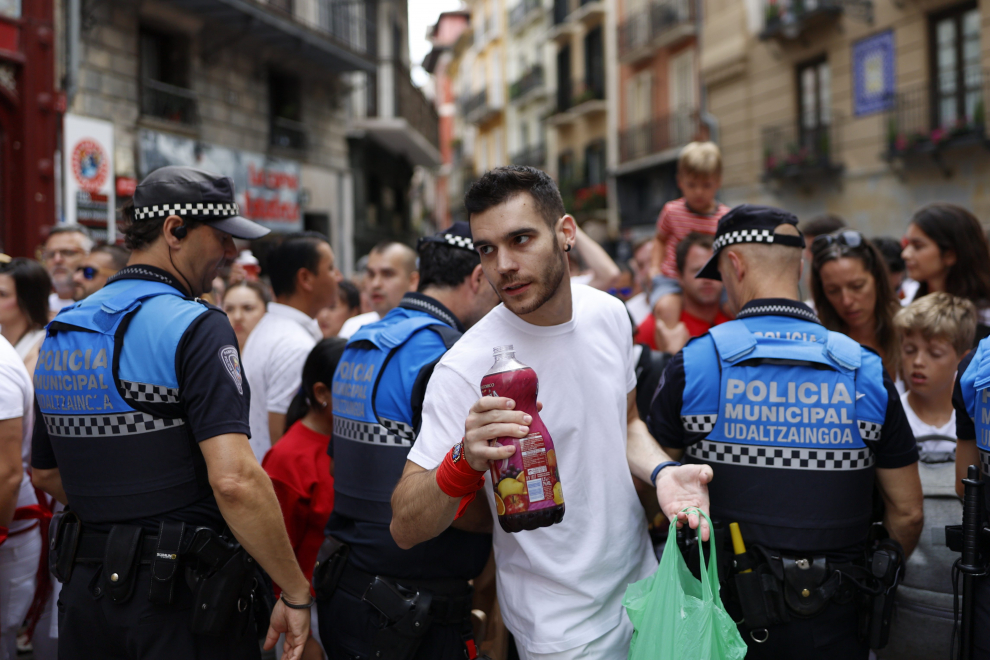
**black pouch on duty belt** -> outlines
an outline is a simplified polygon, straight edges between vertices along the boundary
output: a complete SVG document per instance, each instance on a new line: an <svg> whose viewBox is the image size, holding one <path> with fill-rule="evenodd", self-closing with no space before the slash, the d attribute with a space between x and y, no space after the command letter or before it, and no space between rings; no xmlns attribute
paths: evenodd
<svg viewBox="0 0 990 660"><path fill-rule="evenodd" d="M186 528L185 523L161 521L159 529L157 546L151 561L151 584L149 592L149 601L156 604L163 605L171 604L173 599L175 582L179 572L179 555L181 542Z"/></svg>
<svg viewBox="0 0 990 660"><path fill-rule="evenodd" d="M68 509L54 514L49 527L49 552L48 559L50 572L62 583L66 583L70 579L74 563L82 526L76 514Z"/></svg>
<svg viewBox="0 0 990 660"><path fill-rule="evenodd" d="M114 602L120 603L128 600L133 591L139 558L143 530L140 526L120 525L113 525L107 537L105 553L102 570L102 578L104 590Z"/></svg>
<svg viewBox="0 0 990 660"><path fill-rule="evenodd" d="M753 544L747 553L734 556L733 567L736 572L731 578L743 616L746 627L753 630L790 621L784 598L784 590L779 560L761 546Z"/></svg>
<svg viewBox="0 0 990 660"><path fill-rule="evenodd" d="M813 617L824 609L838 588L839 579L833 575L834 571L829 570L825 557L819 556L810 558L781 557L783 571L785 600L790 610L799 617Z"/></svg>
<svg viewBox="0 0 990 660"><path fill-rule="evenodd" d="M350 547L328 535L324 540L319 550L313 574L312 583L318 600L325 600L330 598L335 591L342 574L347 563Z"/></svg>

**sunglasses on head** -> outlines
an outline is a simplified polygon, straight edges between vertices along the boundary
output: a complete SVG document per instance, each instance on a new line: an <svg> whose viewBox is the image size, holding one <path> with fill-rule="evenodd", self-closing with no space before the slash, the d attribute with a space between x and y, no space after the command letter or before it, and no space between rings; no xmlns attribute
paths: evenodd
<svg viewBox="0 0 990 660"><path fill-rule="evenodd" d="M812 251L815 252L821 251L831 246L836 245L847 247L851 249L858 248L865 244L866 240L864 236L859 232L854 230L845 230L832 234L828 234L817 236L812 243Z"/></svg>

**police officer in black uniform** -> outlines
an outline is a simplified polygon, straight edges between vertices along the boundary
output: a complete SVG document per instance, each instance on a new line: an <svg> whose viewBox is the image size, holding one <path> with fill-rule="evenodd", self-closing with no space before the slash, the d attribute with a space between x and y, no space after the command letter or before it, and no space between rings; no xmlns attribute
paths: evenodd
<svg viewBox="0 0 990 660"><path fill-rule="evenodd" d="M467 582L482 572L491 550L491 517L486 505L473 505L465 516L433 540L404 551L397 546L389 530L392 515L390 499L418 430L425 388L435 365L463 332L499 302L483 273L467 223L461 222L419 242L419 292L405 294L400 304L381 320L363 327L349 341L333 381L334 427L331 452L334 458L335 506L327 526L328 535L314 580L318 588L320 635L330 660L459 660L476 657L470 619L472 590Z"/></svg>
<svg viewBox="0 0 990 660"><path fill-rule="evenodd" d="M219 267L236 256L233 238L255 239L268 230L239 216L231 179L192 168L165 166L138 184L127 215L126 242L133 252L128 264L99 292L63 310L49 326L34 377L36 409L32 459L34 482L68 507L51 525L51 566L64 585L58 602L60 658L142 660L260 658L254 612L272 593L258 564L283 588L283 597L271 613L268 647L286 632L286 658L298 659L309 632L311 598L307 582L295 560L271 483L249 448L249 390L239 360L236 336L222 311L198 298L210 289Z"/></svg>
<svg viewBox="0 0 990 660"><path fill-rule="evenodd" d="M922 495L917 466L918 452L898 395L877 354L841 334L825 330L811 309L798 300L803 238L797 230L795 216L775 208L743 205L726 214L718 224L712 260L696 276L722 280L736 318L691 341L667 366L651 407L648 426L670 456L713 466L715 477L709 485L712 518L728 538L730 522L739 524L735 547L720 543L719 552L734 548L734 571L723 571L723 593L734 618L746 617L740 627L749 647L747 658L866 659L870 645L882 646L882 615L860 625L861 615L886 594L892 600L898 556L896 543L881 543L883 566L892 568L880 578L867 569L873 488L876 483L886 505L884 524L888 533L910 554L922 529ZM819 237L812 249L830 249L830 237Z"/></svg>

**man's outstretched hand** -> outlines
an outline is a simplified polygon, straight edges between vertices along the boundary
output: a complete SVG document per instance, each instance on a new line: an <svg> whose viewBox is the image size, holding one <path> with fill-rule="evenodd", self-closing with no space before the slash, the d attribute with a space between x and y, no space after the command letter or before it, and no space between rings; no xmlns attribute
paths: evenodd
<svg viewBox="0 0 990 660"><path fill-rule="evenodd" d="M670 520L677 519L678 528L687 523L692 530L702 524L702 539L708 542L710 533L707 523L696 513L682 512L685 508L694 507L710 515L708 490L707 485L713 478L712 467L705 465L670 466L660 472L657 479L657 496L664 515Z"/></svg>

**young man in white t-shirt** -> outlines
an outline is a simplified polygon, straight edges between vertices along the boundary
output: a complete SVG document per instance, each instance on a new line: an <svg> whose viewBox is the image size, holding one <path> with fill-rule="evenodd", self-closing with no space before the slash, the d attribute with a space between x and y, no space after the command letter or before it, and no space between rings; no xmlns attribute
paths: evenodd
<svg viewBox="0 0 990 660"><path fill-rule="evenodd" d="M955 451L956 425L952 396L956 372L960 361L973 345L977 321L975 307L971 302L943 292L923 296L900 310L895 317L894 323L901 335L901 368L908 390L901 396L903 408L919 446L923 462L939 462L950 460Z"/></svg>
<svg viewBox="0 0 990 660"><path fill-rule="evenodd" d="M518 360L533 368L540 381L541 417L553 439L566 510L562 523L509 535L496 526L494 540L501 612L524 660L625 659L633 629L620 604L627 585L650 574L657 567L632 477L655 482L663 511L697 527L697 517L678 513L687 505L708 509L707 484L713 474L708 466L680 466L672 461L650 435L637 413L633 349L627 311L618 299L589 287L570 283L566 254L573 246L578 232L573 217L566 215L555 183L535 168L512 166L491 170L475 183L466 198L475 245L479 250L485 275L503 302L468 331L438 363L427 389L420 431L392 500L392 536L405 549L440 534L454 519L462 500L472 499L492 461L508 458L515 448L489 445L495 437L526 437L531 420L506 397L481 397L480 382L493 363L493 347L512 344ZM450 470L459 473L455 480L473 484L451 489ZM483 488L494 518L496 513L491 487Z"/></svg>

